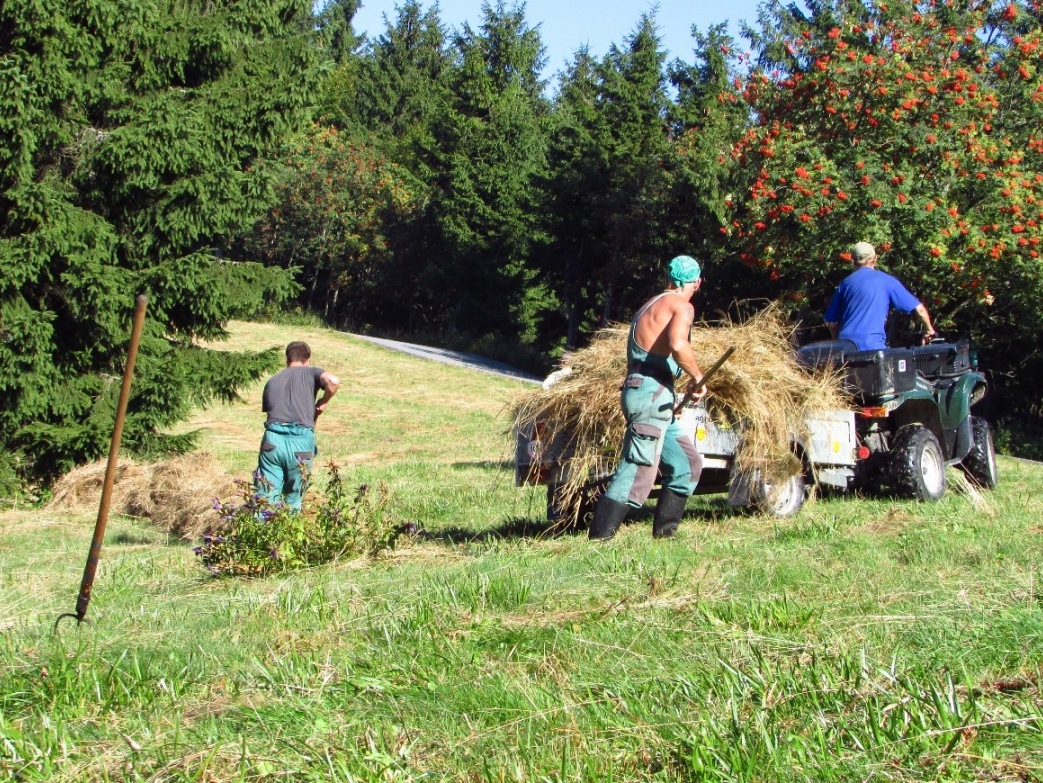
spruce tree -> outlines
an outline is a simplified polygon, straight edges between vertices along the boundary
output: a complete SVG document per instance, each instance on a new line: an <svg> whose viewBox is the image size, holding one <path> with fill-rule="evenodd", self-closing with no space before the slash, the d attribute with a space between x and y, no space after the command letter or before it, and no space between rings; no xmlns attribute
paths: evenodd
<svg viewBox="0 0 1043 783"><path fill-rule="evenodd" d="M186 416L190 406L235 397L237 388L273 365L271 351L226 354L201 346L199 341L221 339L226 321L291 293L294 285L284 271L223 259L218 252L226 240L266 208L270 192L261 157L306 116L314 86L316 50L308 0L187 0L174 4L157 0L7 0L0 8L0 292L0 445L7 461L35 474L51 474L105 453L111 433L135 297L146 293L149 307L123 442L133 450L187 449L192 438L167 436L163 431Z"/></svg>
<svg viewBox="0 0 1043 783"><path fill-rule="evenodd" d="M594 64L582 50L567 73L558 99L551 153L554 164L549 189L560 229L548 261L551 278L570 311L569 344L574 344L579 333L621 319L661 281L663 258L686 249L666 242L670 235L665 219L672 180L672 150L667 132L667 113L670 107L663 66L665 57L652 15L644 14L622 47L614 45L599 63Z"/></svg>
<svg viewBox="0 0 1043 783"><path fill-rule="evenodd" d="M431 205L432 239L439 257L426 270L425 285L437 299L443 328L476 338L493 333L513 343L531 343L535 338L536 315L545 294L537 282L529 259L538 254L543 238L538 209L539 183L546 173L546 118L549 107L539 75L544 63L543 47L537 30L526 24L522 7L508 7L501 3L483 5L483 20L477 31L466 24L456 40L459 60L452 83L453 98L435 124L433 157L440 172Z"/></svg>

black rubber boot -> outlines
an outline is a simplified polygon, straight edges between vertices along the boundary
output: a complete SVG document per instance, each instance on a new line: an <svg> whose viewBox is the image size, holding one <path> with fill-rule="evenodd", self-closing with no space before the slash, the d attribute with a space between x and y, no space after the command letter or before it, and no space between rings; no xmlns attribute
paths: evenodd
<svg viewBox="0 0 1043 783"><path fill-rule="evenodd" d="M606 540L613 537L624 520L629 510L628 506L603 495L598 501L594 511L593 518L590 525L588 537L592 540Z"/></svg>
<svg viewBox="0 0 1043 783"><path fill-rule="evenodd" d="M653 524L653 537L658 538L670 537L675 534L687 504L688 496L678 494L668 489L663 488L657 502Z"/></svg>

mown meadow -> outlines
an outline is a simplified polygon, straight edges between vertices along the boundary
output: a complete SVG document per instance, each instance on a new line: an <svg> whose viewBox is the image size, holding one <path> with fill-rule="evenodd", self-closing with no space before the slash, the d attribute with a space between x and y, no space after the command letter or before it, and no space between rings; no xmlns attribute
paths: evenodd
<svg viewBox="0 0 1043 783"><path fill-rule="evenodd" d="M332 458L351 482L388 484L394 514L418 524L421 532L392 552L262 579L213 578L199 565L189 541L173 540L146 520L112 517L86 623L54 622L73 609L96 513L15 506L0 513L0 779L27 781L1043 781L1043 465L1000 457L1001 484L983 503L953 492L936 504L849 497L817 497L793 518L781 520L731 510L720 495L692 499L677 539L652 541L649 512L631 520L611 543L593 545L580 535L555 535L546 529L542 489L515 488L506 409L524 383L410 357L331 331L236 322L228 347L257 349L306 338L318 364L341 375L342 389L319 424L320 462ZM261 426L259 382L237 403L197 412L189 426L203 429L198 448L244 478L253 467Z"/></svg>

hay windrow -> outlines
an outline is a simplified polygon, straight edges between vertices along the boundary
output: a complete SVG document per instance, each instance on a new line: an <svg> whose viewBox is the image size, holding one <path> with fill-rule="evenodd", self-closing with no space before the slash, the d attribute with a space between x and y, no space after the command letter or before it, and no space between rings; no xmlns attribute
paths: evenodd
<svg viewBox="0 0 1043 783"><path fill-rule="evenodd" d="M793 330L778 307L772 305L743 323L700 324L693 329L691 341L701 367L707 368L731 345L736 351L709 383L706 404L715 421L741 427L742 441L735 458L737 471L761 470L773 475L787 474L794 468L789 449L791 438L805 436L807 415L817 411L849 408L851 403L842 390L841 376L835 372L809 373L796 364L793 354ZM618 460L626 425L619 405L619 387L626 375L627 326L617 325L599 331L588 347L572 354L571 373L547 389L539 389L518 399L511 408L511 418L516 429L540 424L541 441L569 454L560 494L566 507L578 510L577 500L592 477L611 472Z"/></svg>
<svg viewBox="0 0 1043 783"><path fill-rule="evenodd" d="M185 455L153 464L142 464L129 459L121 459L118 464L110 505L111 511L150 520L168 533L189 540L224 529L224 524L213 506L215 497L228 502L242 494L236 480L221 469L210 454L203 452ZM61 478L55 485L48 509L65 511L99 506L107 462L101 461L75 469Z"/></svg>

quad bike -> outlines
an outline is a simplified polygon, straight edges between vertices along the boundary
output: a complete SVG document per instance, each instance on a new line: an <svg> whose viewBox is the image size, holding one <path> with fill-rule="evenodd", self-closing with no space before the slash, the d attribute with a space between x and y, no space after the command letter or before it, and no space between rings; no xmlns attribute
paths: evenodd
<svg viewBox="0 0 1043 783"><path fill-rule="evenodd" d="M825 341L807 345L797 351L797 361L810 368L832 366L843 371L846 386L855 401L856 459L853 465L819 484L843 490L861 489L888 490L900 497L929 501L941 499L946 489L946 466L956 465L979 487L991 489L997 485L998 475L993 435L987 420L972 414L972 407L984 397L988 386L967 340L952 343L939 340L923 346L856 352L848 341Z"/></svg>

